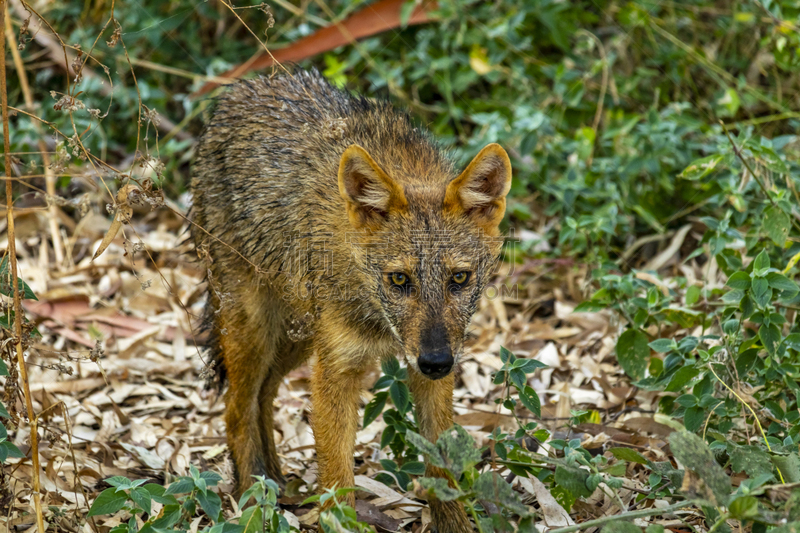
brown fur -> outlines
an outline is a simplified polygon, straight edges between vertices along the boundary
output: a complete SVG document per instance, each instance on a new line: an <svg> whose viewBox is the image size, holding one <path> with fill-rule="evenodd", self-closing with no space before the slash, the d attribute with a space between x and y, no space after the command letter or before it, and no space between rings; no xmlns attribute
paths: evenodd
<svg viewBox="0 0 800 533"><path fill-rule="evenodd" d="M283 376L316 353L312 379L313 423L321 487L352 486L361 377L382 358L402 356L409 365L409 381L422 434L432 442L452 424L453 375L447 362L439 374L430 373L434 354L457 364L470 319L500 251L499 225L512 175L507 154L497 145L488 145L459 176L447 155L405 115L385 103L376 103L336 90L317 73L298 71L292 75L238 82L221 97L199 145L195 172L193 220L207 231L193 231L199 253L209 259L210 316L215 349L227 375L226 418L229 445L235 461L240 492L250 484L253 473L282 478L273 438L272 404ZM463 533L472 529L463 508L457 503L431 502L434 522L440 532ZM400 288L392 283L392 273L404 273L408 282ZM461 271L470 273L463 285L455 284L453 276ZM442 475L431 467L428 475Z"/></svg>

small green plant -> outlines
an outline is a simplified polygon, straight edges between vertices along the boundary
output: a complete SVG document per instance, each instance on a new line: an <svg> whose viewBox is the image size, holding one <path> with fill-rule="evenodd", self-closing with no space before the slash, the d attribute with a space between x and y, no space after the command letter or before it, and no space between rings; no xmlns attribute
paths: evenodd
<svg viewBox="0 0 800 533"><path fill-rule="evenodd" d="M547 368L546 364L533 359L518 358L505 347L500 347L500 356L503 366L494 376L494 384L504 386L504 397L495 401L501 404L512 413L516 413L517 401L511 396L512 390L516 392L519 402L533 414L537 417L541 417L541 402L536 392L527 384L528 376L539 369ZM537 426L533 424L524 425L525 431L531 431Z"/></svg>
<svg viewBox="0 0 800 533"><path fill-rule="evenodd" d="M419 485L431 496L441 501L457 501L463 503L473 517L480 532L504 531L533 532L533 514L520 500L518 495L503 477L490 469L481 472L475 467L481 460L481 450L476 448L474 440L461 426L456 426L443 432L435 444L428 441L423 437L413 432L408 432L407 437L432 465L444 469L450 479L427 477L418 478ZM498 511L489 512L489 504ZM516 528L512 523L511 518L516 518Z"/></svg>
<svg viewBox="0 0 800 533"><path fill-rule="evenodd" d="M302 505L317 502L322 506L330 505L328 508L320 513L319 522L321 530L325 533L340 533L344 531L358 533L370 533L374 530L368 525L358 521L356 510L343 502L343 497L357 489L350 487L341 487L343 488L329 489L324 492L307 498Z"/></svg>
<svg viewBox="0 0 800 533"><path fill-rule="evenodd" d="M383 374L374 385L375 396L367 405L364 412L363 427L366 427L382 414L387 427L382 434L380 444L381 448L389 447L395 457L399 460L417 457L414 448L409 448L404 436L408 430L417 431L417 426L413 417L413 402L406 382L408 378L407 369L401 368L399 362L393 358L385 361L381 365ZM393 408L384 410L388 399L392 401ZM403 480L407 481L402 475Z"/></svg>
<svg viewBox="0 0 800 533"><path fill-rule="evenodd" d="M113 528L111 533L155 533L166 530L185 531L202 509L209 522L201 531L208 533L290 533L290 527L286 519L280 514L277 502L278 486L274 481L257 476L253 485L243 494L238 503L241 513L239 517L229 520L223 519L221 498L211 488L217 485L221 478L216 472L199 472L195 466L190 465L190 476L181 476L166 487L143 480L131 480L119 475L105 480L111 487L101 492L92 504L88 516L109 515L123 510L132 516L125 522ZM162 505L160 512L153 513L153 502ZM140 516L144 524L139 530L135 516Z"/></svg>

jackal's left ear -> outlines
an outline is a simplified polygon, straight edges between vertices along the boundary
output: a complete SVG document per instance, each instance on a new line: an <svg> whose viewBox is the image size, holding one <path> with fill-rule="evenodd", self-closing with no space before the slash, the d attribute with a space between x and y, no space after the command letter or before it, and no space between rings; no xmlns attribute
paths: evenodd
<svg viewBox="0 0 800 533"><path fill-rule="evenodd" d="M486 145L457 178L448 184L444 201L444 211L452 213L462 213L473 219L480 227L491 231L498 226L504 215L506 204L506 196L510 190L512 175L511 163L505 150L497 143Z"/></svg>
<svg viewBox="0 0 800 533"><path fill-rule="evenodd" d="M341 157L338 174L338 181L340 193L345 202L350 222L356 229L369 228L376 229L388 217L389 213L404 210L408 204L402 189L372 158L361 146L354 144L347 148Z"/></svg>

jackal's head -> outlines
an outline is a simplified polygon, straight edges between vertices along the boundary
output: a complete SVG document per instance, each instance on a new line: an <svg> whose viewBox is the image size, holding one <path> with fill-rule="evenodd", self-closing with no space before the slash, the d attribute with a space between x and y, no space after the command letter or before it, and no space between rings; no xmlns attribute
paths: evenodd
<svg viewBox="0 0 800 533"><path fill-rule="evenodd" d="M375 154L381 165L360 146L352 145L342 155L339 170L339 189L346 206L350 222L360 237L356 253L368 291L369 307L382 315L389 330L399 344L409 365L431 379L438 379L450 374L462 351L469 323L500 254L502 243L499 226L505 212L506 196L511 186L511 165L506 153L498 144L490 144L479 153L461 174L454 178L455 172L446 166L399 163L382 154Z"/></svg>

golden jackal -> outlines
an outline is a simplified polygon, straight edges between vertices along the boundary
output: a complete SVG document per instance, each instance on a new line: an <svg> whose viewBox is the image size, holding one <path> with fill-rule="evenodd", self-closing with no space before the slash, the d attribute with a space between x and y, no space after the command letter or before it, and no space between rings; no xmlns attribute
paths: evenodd
<svg viewBox="0 0 800 533"><path fill-rule="evenodd" d="M409 366L409 382L422 435L433 441L452 424L453 369L462 353L466 329L502 247L498 226L504 214L512 167L505 151L496 144L487 145L459 175L449 156L404 114L385 102L376 102L332 88L317 72L298 71L293 74L238 82L219 100L199 144L193 182L193 234L199 253L208 258L213 349L230 384L225 397L228 441L235 462L239 492L251 484L254 473L283 479L273 437L273 401L283 376L316 353L312 382L313 424L321 488L354 486L354 450L362 374L384 358L402 356ZM458 502L431 502L433 521L440 532L471 532L470 522ZM443 475L430 465L426 475Z"/></svg>

